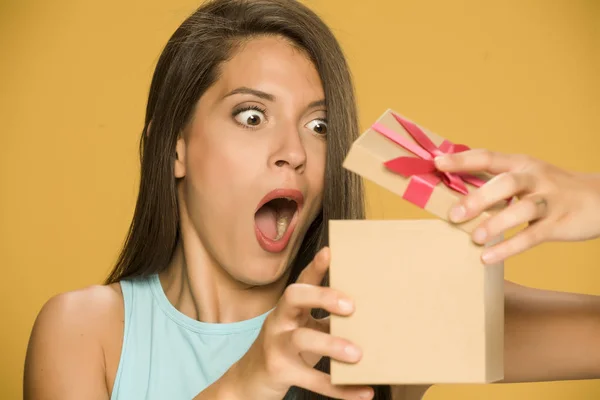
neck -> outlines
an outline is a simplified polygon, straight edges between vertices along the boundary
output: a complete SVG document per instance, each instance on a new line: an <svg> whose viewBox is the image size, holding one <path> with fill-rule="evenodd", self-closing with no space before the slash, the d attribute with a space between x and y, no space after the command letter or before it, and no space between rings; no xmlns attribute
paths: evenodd
<svg viewBox="0 0 600 400"><path fill-rule="evenodd" d="M286 273L279 281L272 284L258 287L245 284L237 281L222 268L210 255L202 245L199 238L189 229L185 229L182 225L181 237L168 268L159 275L165 293L170 302L181 312L189 317L203 322L214 323L228 323L246 320L263 314L275 306L285 286L288 277Z"/></svg>

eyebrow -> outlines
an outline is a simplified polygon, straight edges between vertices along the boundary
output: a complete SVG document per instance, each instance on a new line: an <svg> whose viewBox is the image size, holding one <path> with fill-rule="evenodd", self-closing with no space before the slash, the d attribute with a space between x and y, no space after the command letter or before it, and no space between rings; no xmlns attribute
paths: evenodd
<svg viewBox="0 0 600 400"><path fill-rule="evenodd" d="M258 90L249 88L247 87L240 87L233 90L224 96L223 98L226 98L233 95L238 94L246 94L253 95L259 98L273 102L276 99L274 95Z"/></svg>
<svg viewBox="0 0 600 400"><path fill-rule="evenodd" d="M226 94L223 99L231 96L237 94L245 94L252 95L265 100L273 102L277 99L274 95L259 90L246 87L239 87ZM323 99L311 102L305 109L310 109L325 106L327 102Z"/></svg>
<svg viewBox="0 0 600 400"><path fill-rule="evenodd" d="M307 109L322 107L326 106L326 101L323 99L315 101L314 101L310 103L307 107Z"/></svg>

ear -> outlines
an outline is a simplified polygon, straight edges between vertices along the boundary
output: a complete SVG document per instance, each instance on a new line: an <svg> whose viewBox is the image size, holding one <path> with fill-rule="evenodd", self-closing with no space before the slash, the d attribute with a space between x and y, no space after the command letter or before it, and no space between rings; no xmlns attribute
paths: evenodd
<svg viewBox="0 0 600 400"><path fill-rule="evenodd" d="M177 141L175 151L176 149L174 164L174 174L175 178L181 178L185 177L186 173L185 160L186 149L186 145L183 136L180 136Z"/></svg>
<svg viewBox="0 0 600 400"><path fill-rule="evenodd" d="M147 128L146 129L146 136L147 138L150 134L150 132L152 124L152 119L148 124Z"/></svg>

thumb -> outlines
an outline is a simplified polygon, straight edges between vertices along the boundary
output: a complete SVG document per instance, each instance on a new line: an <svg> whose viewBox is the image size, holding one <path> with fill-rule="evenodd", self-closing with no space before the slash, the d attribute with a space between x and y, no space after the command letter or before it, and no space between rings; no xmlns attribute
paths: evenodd
<svg viewBox="0 0 600 400"><path fill-rule="evenodd" d="M297 280L297 283L300 283L318 286L320 285L329 267L330 261L330 251L328 247L324 247L317 253L309 265L302 271Z"/></svg>

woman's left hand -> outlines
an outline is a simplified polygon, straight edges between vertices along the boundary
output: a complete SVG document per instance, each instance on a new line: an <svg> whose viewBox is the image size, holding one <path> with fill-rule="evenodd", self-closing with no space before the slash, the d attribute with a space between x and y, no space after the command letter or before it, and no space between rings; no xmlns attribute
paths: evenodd
<svg viewBox="0 0 600 400"><path fill-rule="evenodd" d="M450 219L454 222L461 222L472 219L487 209L501 201L515 196L519 199L483 222L473 233L473 240L477 243L482 244L498 237L506 231L527 222L527 227L512 237L486 249L481 256L486 265L498 262L547 241L580 241L600 237L600 175L569 172L547 163L528 156L498 153L486 150L469 150L436 158L436 165L439 170L447 172L488 172L496 176L476 190L463 197L450 213Z"/></svg>

